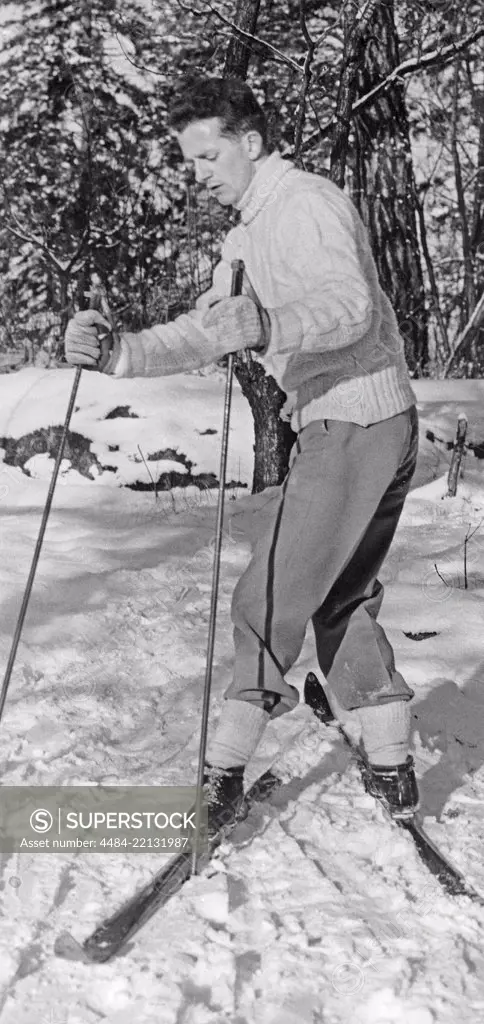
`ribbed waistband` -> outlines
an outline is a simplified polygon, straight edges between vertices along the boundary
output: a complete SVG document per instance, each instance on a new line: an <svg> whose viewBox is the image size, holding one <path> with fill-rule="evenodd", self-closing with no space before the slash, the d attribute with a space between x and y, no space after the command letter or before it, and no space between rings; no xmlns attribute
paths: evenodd
<svg viewBox="0 0 484 1024"><path fill-rule="evenodd" d="M406 410L417 402L406 369L402 374L396 366L390 366L374 373L356 377L349 376L343 377L327 392L304 403L304 388L298 391L298 407L292 414L291 424L296 433L315 419L331 419L357 423L364 426L390 418Z"/></svg>

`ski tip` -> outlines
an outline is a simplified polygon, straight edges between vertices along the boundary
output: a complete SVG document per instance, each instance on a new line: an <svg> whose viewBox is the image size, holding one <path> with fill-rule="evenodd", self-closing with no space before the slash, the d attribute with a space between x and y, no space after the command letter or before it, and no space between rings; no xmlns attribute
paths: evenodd
<svg viewBox="0 0 484 1024"><path fill-rule="evenodd" d="M305 702L310 705L320 699L321 693L323 689L315 673L309 672L306 676L304 687L304 694Z"/></svg>
<svg viewBox="0 0 484 1024"><path fill-rule="evenodd" d="M89 963L90 959L79 942L71 936L69 932L65 931L58 935L55 941L54 948L55 955L63 959L80 962Z"/></svg>
<svg viewBox="0 0 484 1024"><path fill-rule="evenodd" d="M304 700L306 705L310 707L317 717L322 723L327 725L334 722L334 716L328 701L323 687L317 677L313 672L309 672L306 677L304 688Z"/></svg>

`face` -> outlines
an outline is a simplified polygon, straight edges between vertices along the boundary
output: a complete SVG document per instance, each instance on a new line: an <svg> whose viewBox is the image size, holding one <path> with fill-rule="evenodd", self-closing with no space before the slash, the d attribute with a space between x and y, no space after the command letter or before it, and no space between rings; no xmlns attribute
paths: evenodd
<svg viewBox="0 0 484 1024"><path fill-rule="evenodd" d="M202 183L222 206L236 205L240 201L255 173L258 160L262 153L262 139L258 132L250 131L239 137L228 137L220 134L220 118L211 118L191 123L181 132L176 134L185 162L193 164L197 182Z"/></svg>

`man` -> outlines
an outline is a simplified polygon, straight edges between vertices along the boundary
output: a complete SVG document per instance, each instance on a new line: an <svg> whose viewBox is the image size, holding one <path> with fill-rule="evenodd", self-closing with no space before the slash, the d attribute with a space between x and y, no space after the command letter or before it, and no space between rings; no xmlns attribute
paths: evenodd
<svg viewBox="0 0 484 1024"><path fill-rule="evenodd" d="M109 327L96 311L79 312L68 325L65 341L67 360L120 377L166 375L201 367L237 350L251 347L293 402L292 424L298 435L286 481L269 498L250 564L235 589L233 600L235 667L216 731L209 744L205 779L212 824L218 822L222 811L243 812L243 771L270 720L294 708L299 695L284 679L299 655L309 619L314 626L319 663L336 706L358 710L365 750L371 769L366 784L396 818L413 814L419 800L412 759L408 753L411 691L395 667L392 649L377 619L384 591L376 576L391 543L415 467L417 444L417 415L394 311L380 287L365 228L347 195L325 178L299 170L268 147L264 115L251 90L242 81L202 78L182 84L172 104L171 123L186 161L194 165L196 177L221 204L240 210L240 223L228 232L211 288L198 302L195 310L167 324L111 338L108 352L98 338L98 325ZM244 295L229 298L232 259L245 261Z"/></svg>

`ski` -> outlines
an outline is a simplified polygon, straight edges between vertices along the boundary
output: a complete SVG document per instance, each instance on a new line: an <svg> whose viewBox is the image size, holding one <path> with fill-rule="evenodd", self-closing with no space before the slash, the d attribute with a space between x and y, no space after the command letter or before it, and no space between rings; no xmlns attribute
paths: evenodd
<svg viewBox="0 0 484 1024"><path fill-rule="evenodd" d="M424 830L416 815L406 819L396 820L388 815L390 822L395 826L406 831L413 841L418 854L427 868L435 877L446 892L452 896L466 896L476 903L484 906L484 899L467 881L460 871L451 864ZM342 724L337 722L333 714L323 688L316 676L311 671L306 678L304 690L304 701L324 725L335 725L339 733L353 754L360 768L364 769L367 765L363 751L347 732Z"/></svg>
<svg viewBox="0 0 484 1024"><path fill-rule="evenodd" d="M56 955L65 959L91 963L104 963L121 951L129 941L158 910L167 903L169 899L179 891L192 874L192 849L182 852L172 859L114 913L100 924L90 936L81 944L67 931L62 932L55 941L54 950ZM257 780L246 794L245 801L249 811L255 805L265 802L282 783L281 779L269 769ZM228 837L238 823L237 820L230 829L224 828L210 841L207 849L199 854L197 867L199 872L206 868L219 844Z"/></svg>
<svg viewBox="0 0 484 1024"><path fill-rule="evenodd" d="M131 939L153 915L175 895L192 875L192 853L191 849L178 855L156 873L150 881L107 918L81 943L65 930L55 940L54 951L58 957L90 963L104 963L122 951ZM406 831L413 841L418 854L426 867L436 878L444 890L451 896L466 896L483 906L484 899L466 880L459 870L451 864L426 833L416 816L398 821L389 817L390 824ZM321 684L313 673L307 673L304 690L304 701L320 722L327 726L334 725L361 767L365 766L364 754L348 734L341 723L336 722ZM248 810L270 798L284 782L270 768L253 785L245 797ZM238 822L229 828L225 828L211 840L208 847L199 857L197 870L202 871L208 866L214 853L223 841L228 838Z"/></svg>

